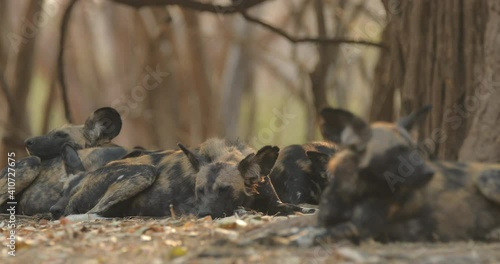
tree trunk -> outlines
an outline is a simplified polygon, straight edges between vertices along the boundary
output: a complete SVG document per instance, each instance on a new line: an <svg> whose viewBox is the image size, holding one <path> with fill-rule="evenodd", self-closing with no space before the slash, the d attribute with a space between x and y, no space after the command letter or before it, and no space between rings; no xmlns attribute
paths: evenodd
<svg viewBox="0 0 500 264"><path fill-rule="evenodd" d="M467 98L466 103L468 102L472 108L478 108L472 119L472 125L464 142L459 154L459 159L463 161L500 162L500 80L499 76L500 68L500 49L497 48L500 41L500 3L496 0L488 0L488 19L484 39L484 66L479 65L474 74L480 76L478 82L474 83L475 87L474 93Z"/></svg>
<svg viewBox="0 0 500 264"><path fill-rule="evenodd" d="M226 61L223 79L223 85L221 111L220 115L223 120L223 125L221 126L222 134L231 139L236 139L238 136L238 131L240 111L240 107L244 90L248 85L251 80L251 67L247 52L245 52L242 43L234 42L229 48L228 56L226 57ZM248 24L240 18L235 18L233 21L233 34L239 38L243 38L251 33Z"/></svg>
<svg viewBox="0 0 500 264"><path fill-rule="evenodd" d="M19 34L10 35L19 41L12 43L12 49L17 49L16 65L14 73L13 87L10 87L12 91L12 99L15 104L12 111L8 115L6 123L8 127L2 137L1 152L4 155L9 152L15 152L17 159L27 155L24 149L24 139L30 134L30 130L28 120L28 115L26 109L26 101L30 87L34 62L34 50L36 37L40 30L34 21L35 14L39 13L44 1L34 0L29 2ZM2 158L0 162L0 168L6 167L6 158Z"/></svg>
<svg viewBox="0 0 500 264"><path fill-rule="evenodd" d="M486 0L472 1L445 0L441 1L424 0L420 1L406 0L395 6L394 1L383 0L388 16L388 23L383 35L384 41L389 48L387 52L382 53L378 63L371 112L372 120L380 119L385 120L392 119L394 113L401 112L394 99L394 94L399 90L401 98L399 102L408 103L415 109L427 104L433 104L433 109L420 130L419 137L423 144L441 159L457 159L460 148L472 123L472 115L476 114L476 109L468 106L468 98L473 95L481 78L477 72L483 64L484 51L483 40L488 13Z"/></svg>

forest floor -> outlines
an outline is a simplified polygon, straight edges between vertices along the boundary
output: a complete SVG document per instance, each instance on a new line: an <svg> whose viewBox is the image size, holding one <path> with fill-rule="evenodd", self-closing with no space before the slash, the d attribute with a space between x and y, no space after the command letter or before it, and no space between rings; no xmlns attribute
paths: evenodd
<svg viewBox="0 0 500 264"><path fill-rule="evenodd" d="M9 231L8 216L0 216L0 263L154 263L285 263L289 264L300 263L500 263L500 243L483 243L467 242L445 243L403 243L385 244L369 241L356 245L346 242L339 242L312 246L305 240L297 244L297 235L287 236L280 235L281 230L301 229L295 227L306 225L314 219L308 216L274 217L270 216L250 215L212 220L211 218L151 219L138 218L101 220L72 221L64 218L58 221L52 221L18 216L16 220L16 249L14 257L8 255Z"/></svg>

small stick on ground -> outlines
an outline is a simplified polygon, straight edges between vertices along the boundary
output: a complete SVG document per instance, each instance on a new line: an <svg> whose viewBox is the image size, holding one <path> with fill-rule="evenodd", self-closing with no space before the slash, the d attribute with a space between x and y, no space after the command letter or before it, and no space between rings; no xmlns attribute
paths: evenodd
<svg viewBox="0 0 500 264"><path fill-rule="evenodd" d="M171 216L171 218L175 220L176 219L176 215L173 207L173 204L171 204L169 205Z"/></svg>

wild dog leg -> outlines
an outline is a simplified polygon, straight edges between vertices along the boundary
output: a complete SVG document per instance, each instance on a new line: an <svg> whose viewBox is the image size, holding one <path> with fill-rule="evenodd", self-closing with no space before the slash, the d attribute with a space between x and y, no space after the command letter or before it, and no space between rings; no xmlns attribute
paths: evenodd
<svg viewBox="0 0 500 264"><path fill-rule="evenodd" d="M148 187L151 186L156 179L157 174L154 166L146 165L136 165L134 166L130 166L130 174L123 175L117 178L115 182L109 186L105 194L99 201L88 213L93 213L100 214L105 212L118 203L133 197Z"/></svg>
<svg viewBox="0 0 500 264"><path fill-rule="evenodd" d="M39 174L40 158L35 156L31 156L18 160L15 165L14 170L9 172L9 167L4 168L0 173L0 205L5 203L9 197L8 186L9 188L9 181L15 181L15 185L10 184L15 187L15 194L18 194L28 187L36 178Z"/></svg>
<svg viewBox="0 0 500 264"><path fill-rule="evenodd" d="M357 243L361 240L371 237L375 237L379 234L384 232L387 222L388 213L389 211L387 202L379 199L370 199L356 206L352 212L352 215L350 221L340 223L329 228L327 232L321 235L317 236L315 240L318 242L326 240L330 240L337 241L346 239Z"/></svg>
<svg viewBox="0 0 500 264"><path fill-rule="evenodd" d="M314 213L316 210L312 208L302 208L298 206L291 204L283 203L278 196L270 179L268 176L265 176L262 182L260 182L257 188L258 193L252 203L252 209L259 211L266 212L270 214L286 215L293 214L296 212L307 213Z"/></svg>

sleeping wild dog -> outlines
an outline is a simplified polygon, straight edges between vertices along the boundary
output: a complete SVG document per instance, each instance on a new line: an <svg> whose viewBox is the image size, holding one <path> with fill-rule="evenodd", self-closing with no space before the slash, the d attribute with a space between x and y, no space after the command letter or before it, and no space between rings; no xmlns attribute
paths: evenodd
<svg viewBox="0 0 500 264"><path fill-rule="evenodd" d="M64 145L69 144L75 149L79 150L86 169L93 170L112 160L116 160L126 154L126 150L110 143L111 139L117 136L121 130L122 122L119 113L113 108L105 107L97 110L90 115L83 125L67 125L51 131L44 135L30 138L25 141L27 151L32 156L18 160L16 164L16 198L19 202L16 208L19 214L31 215L49 212L49 208L58 200L62 184L61 180L66 175L62 161L60 156ZM5 168L0 175L0 206L7 200L7 188L1 188L7 184L7 171ZM97 146L107 146L102 148Z"/></svg>
<svg viewBox="0 0 500 264"><path fill-rule="evenodd" d="M336 145L330 142L312 142L301 145L290 145L280 149L279 155L275 165L269 175L278 195L283 202L295 204L318 204L322 193L327 184L326 166L330 158L336 152Z"/></svg>
<svg viewBox="0 0 500 264"><path fill-rule="evenodd" d="M296 212L313 212L293 205L282 203L276 194L268 175L276 160L279 148L266 145L256 153L249 147L239 142L217 139L209 139L198 147L191 150L179 144L180 149L176 150L154 152L113 162L97 170L77 173L77 168L63 190L63 197L50 209L54 219L67 215L87 213L108 217L139 216L169 216L173 213L177 215L196 215L200 217L209 215L215 218L232 215L239 206L245 207L270 214L288 214ZM66 148L69 156L78 156L71 148ZM72 162L67 162L68 168L82 167Z"/></svg>

